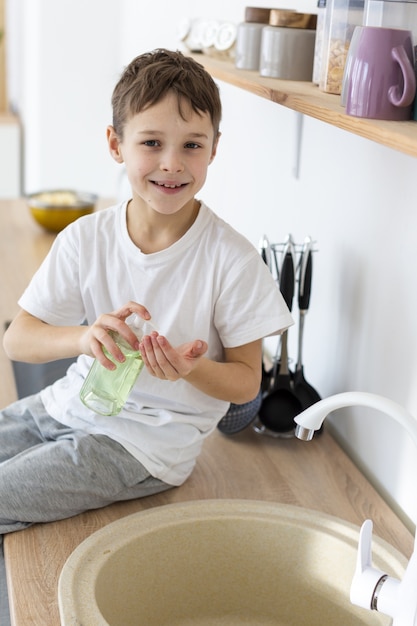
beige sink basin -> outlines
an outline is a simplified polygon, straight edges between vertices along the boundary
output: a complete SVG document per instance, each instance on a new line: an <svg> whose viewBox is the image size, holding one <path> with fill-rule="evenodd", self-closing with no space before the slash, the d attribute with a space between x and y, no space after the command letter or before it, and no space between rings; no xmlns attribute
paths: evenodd
<svg viewBox="0 0 417 626"><path fill-rule="evenodd" d="M59 606L62 626L236 626L358 626L362 624L390 624L390 618L352 606L349 600L350 583L355 566L359 528L336 518L301 508L267 502L238 500L206 500L157 507L121 519L94 533L75 550L66 562L59 579ZM375 566L398 578L402 578L407 560L386 542L374 537L373 556Z"/></svg>

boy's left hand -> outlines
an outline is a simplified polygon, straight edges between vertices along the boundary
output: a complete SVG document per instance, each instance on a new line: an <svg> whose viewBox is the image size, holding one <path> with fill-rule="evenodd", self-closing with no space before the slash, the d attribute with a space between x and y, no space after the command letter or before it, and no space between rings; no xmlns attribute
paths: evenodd
<svg viewBox="0 0 417 626"><path fill-rule="evenodd" d="M149 373L158 378L166 380L174 381L187 376L193 371L202 356L206 353L208 346L206 342L197 340L183 344L175 348L170 344L166 337L152 333L152 335L146 335L142 340L139 348L145 365Z"/></svg>

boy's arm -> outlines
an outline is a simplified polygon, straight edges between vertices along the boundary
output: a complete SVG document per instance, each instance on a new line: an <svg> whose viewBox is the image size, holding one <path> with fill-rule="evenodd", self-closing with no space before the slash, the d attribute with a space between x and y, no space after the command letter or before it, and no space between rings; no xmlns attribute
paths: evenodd
<svg viewBox="0 0 417 626"><path fill-rule="evenodd" d="M207 343L197 340L175 348L164 337L155 333L150 336L146 336L139 346L146 366L149 372L160 379L175 380L182 378L203 392L213 397L238 404L252 400L258 393L261 380L262 341L258 340L238 347L225 349L223 362L216 362L203 356L207 350ZM101 315L92 326L56 326L48 324L23 310L19 312L4 335L3 344L7 355L14 360L32 363L39 363L77 356L82 353L97 357L105 367L113 368L113 364L104 355L102 348L103 344L116 358L124 359L122 354L110 336L107 330L114 330L121 333L132 345L136 338L123 321L134 311L146 319L150 317L145 307L134 303L129 303L112 314Z"/></svg>
<svg viewBox="0 0 417 626"><path fill-rule="evenodd" d="M34 363L42 363L64 358L77 357L80 353L78 348L82 334L85 333L85 328L76 326L58 327L46 323L21 309L4 334L3 345L8 357L13 360Z"/></svg>
<svg viewBox="0 0 417 626"><path fill-rule="evenodd" d="M254 399L260 390L262 370L261 366L262 354L262 341L258 340L242 346L234 348L225 349L225 362L217 362L202 358L196 369L185 379L201 391L216 398L237 404L248 402Z"/></svg>
<svg viewBox="0 0 417 626"><path fill-rule="evenodd" d="M238 404L250 401L258 394L261 382L262 341L258 340L235 348L228 348L224 350L224 361L219 362L208 359L203 356L207 349L207 344L199 340L174 348L164 336L146 336L140 345L142 356L149 372L160 379L175 380L182 378L201 391L213 397Z"/></svg>

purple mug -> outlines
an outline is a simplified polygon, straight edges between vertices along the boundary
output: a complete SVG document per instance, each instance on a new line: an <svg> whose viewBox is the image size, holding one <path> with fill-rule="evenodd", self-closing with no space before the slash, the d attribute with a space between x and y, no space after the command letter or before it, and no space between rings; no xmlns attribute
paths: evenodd
<svg viewBox="0 0 417 626"><path fill-rule="evenodd" d="M386 120L409 120L412 116L412 106L416 91L416 79L414 69L414 58L411 31L407 30L365 26L360 30L350 62L349 74L346 87L346 113L357 117Z"/></svg>

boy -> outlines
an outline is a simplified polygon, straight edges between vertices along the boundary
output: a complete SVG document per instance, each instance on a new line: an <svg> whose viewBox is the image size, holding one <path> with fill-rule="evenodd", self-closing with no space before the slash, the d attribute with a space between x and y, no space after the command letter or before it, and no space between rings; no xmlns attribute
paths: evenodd
<svg viewBox="0 0 417 626"><path fill-rule="evenodd" d="M46 259L19 301L21 309L4 336L4 346L10 359L43 363L66 357L79 357L66 376L38 394L19 401L0 413L0 534L21 529L33 523L60 519L119 500L141 497L182 484L191 473L205 437L211 433L231 403L244 403L256 397L261 379L261 339L291 326L292 319L278 289L255 248L195 197L205 182L207 168L215 156L220 135L221 105L217 86L201 65L177 52L158 50L135 58L121 76L112 96L113 123L106 131L111 157L125 165L132 191L132 199L76 221L58 235ZM94 357L110 370L114 365L103 353L103 346L120 362L124 358L108 331L116 331L142 353L145 365L121 414L107 417L96 414L82 404L78 394ZM150 320L159 331L143 337L140 345L125 321L133 313Z"/></svg>

